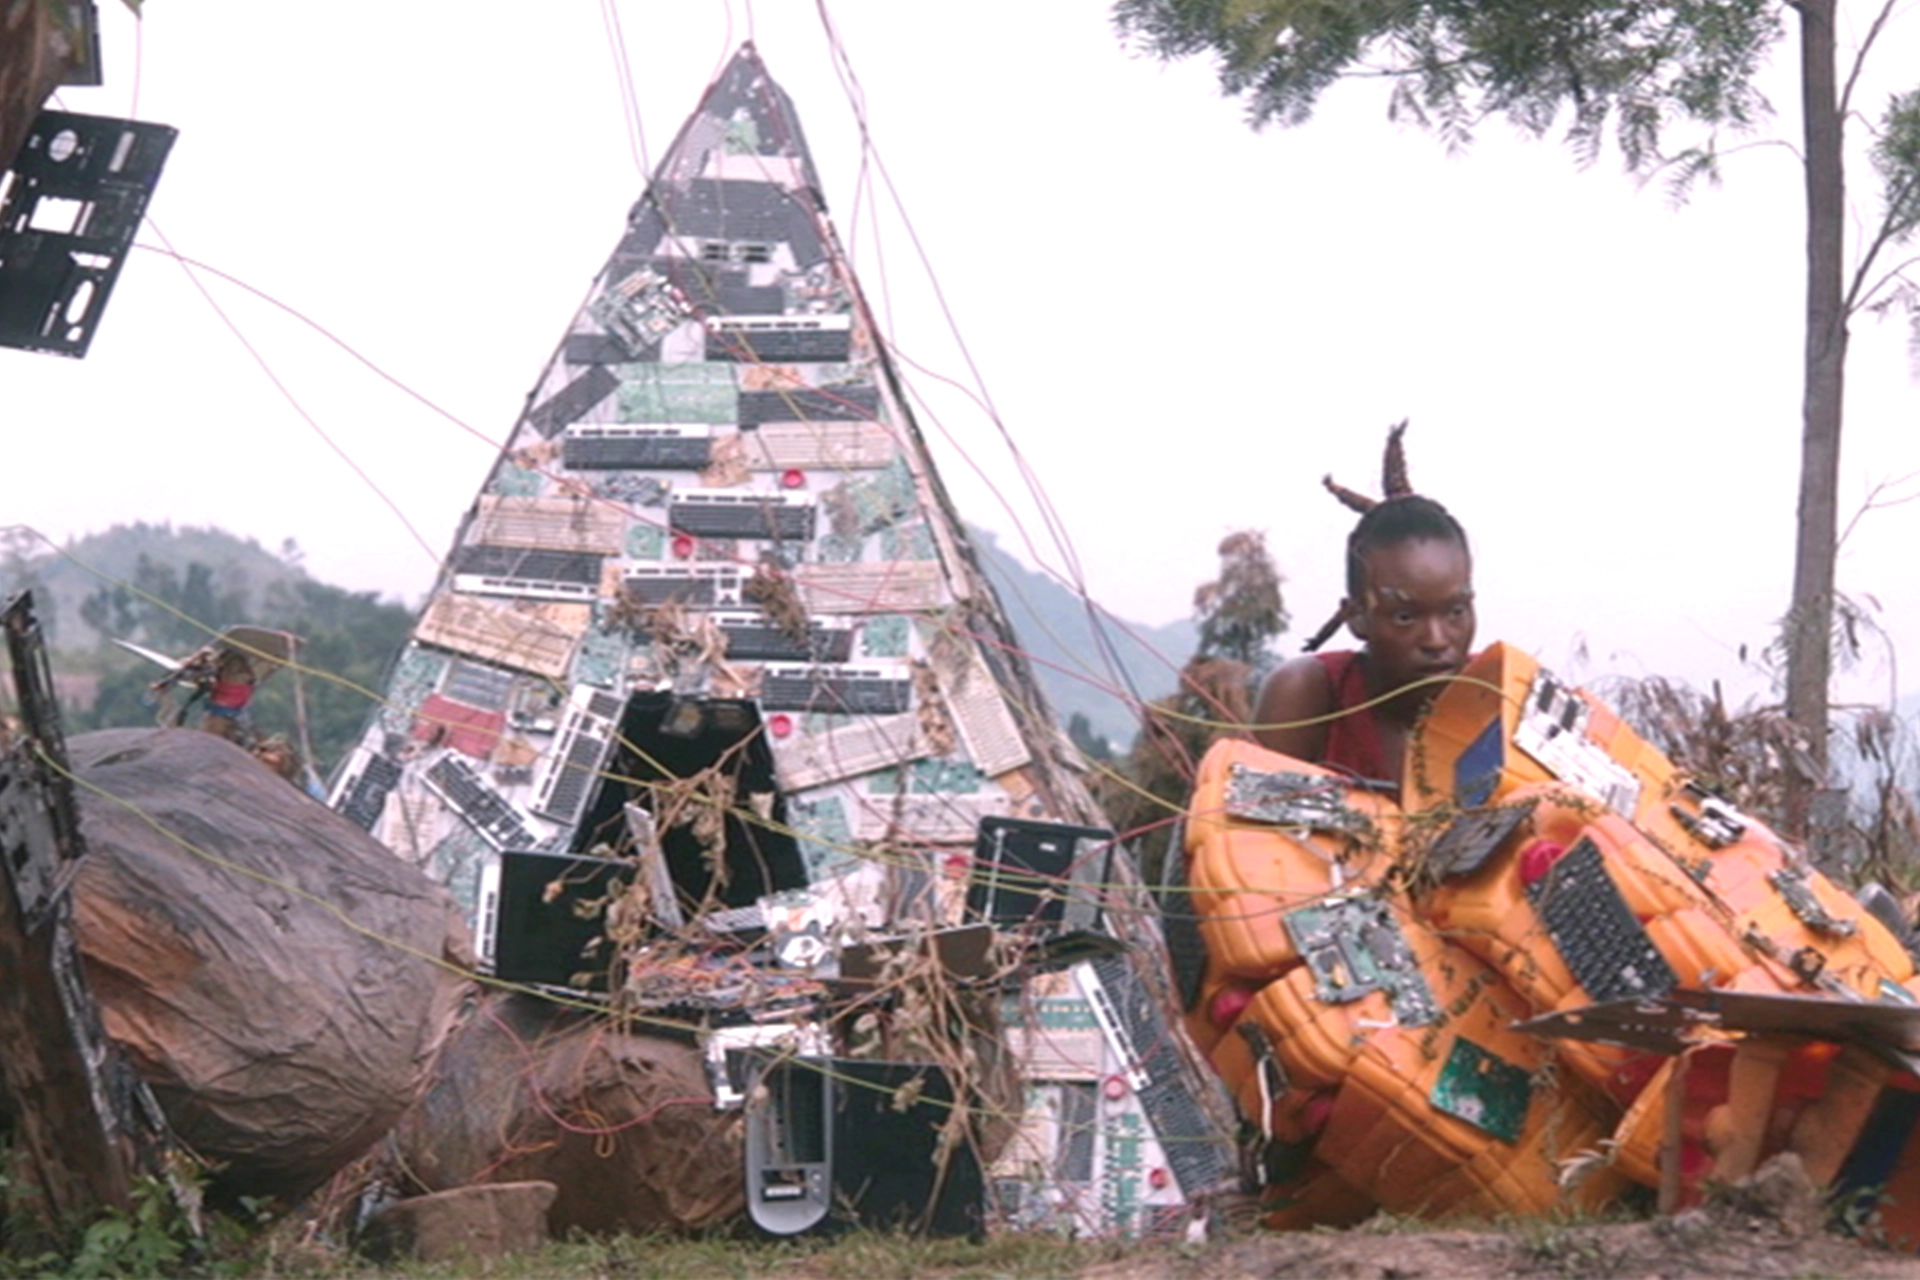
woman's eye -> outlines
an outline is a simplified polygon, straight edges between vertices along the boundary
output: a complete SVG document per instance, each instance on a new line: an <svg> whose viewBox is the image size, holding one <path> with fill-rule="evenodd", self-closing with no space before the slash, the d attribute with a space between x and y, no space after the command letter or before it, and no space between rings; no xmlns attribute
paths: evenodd
<svg viewBox="0 0 1920 1280"><path fill-rule="evenodd" d="M1396 612L1393 616L1394 624L1403 626L1411 624L1414 620L1413 613L1403 610Z"/></svg>

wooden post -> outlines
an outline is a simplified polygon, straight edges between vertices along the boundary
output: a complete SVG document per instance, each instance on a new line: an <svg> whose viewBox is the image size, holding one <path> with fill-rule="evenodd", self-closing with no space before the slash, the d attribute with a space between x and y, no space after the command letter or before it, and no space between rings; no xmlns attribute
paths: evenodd
<svg viewBox="0 0 1920 1280"><path fill-rule="evenodd" d="M150 1094L107 1039L84 978L71 916L70 872L84 852L43 643L28 593L21 594L2 615L23 731L17 737L0 732L0 975L0 1083L47 1205L58 1218L82 1218L108 1206L128 1208L133 1173L161 1171L166 1127Z"/></svg>
<svg viewBox="0 0 1920 1280"><path fill-rule="evenodd" d="M1660 1178L1657 1206L1660 1213L1671 1214L1678 1209L1683 1188L1681 1173L1684 1111L1686 1098L1686 1079L1692 1053L1692 1049L1683 1049L1674 1061L1673 1068L1666 1085L1664 1132L1659 1161Z"/></svg>

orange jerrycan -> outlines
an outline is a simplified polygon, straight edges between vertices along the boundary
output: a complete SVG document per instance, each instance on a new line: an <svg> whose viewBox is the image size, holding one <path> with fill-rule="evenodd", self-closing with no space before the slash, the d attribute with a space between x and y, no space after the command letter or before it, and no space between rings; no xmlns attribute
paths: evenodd
<svg viewBox="0 0 1920 1280"><path fill-rule="evenodd" d="M1599 700L1558 680L1523 651L1496 643L1482 652L1436 697L1409 742L1403 800L1410 813L1446 803L1469 809L1500 802L1517 787L1558 780L1632 822L1657 811L1678 774L1672 763Z"/></svg>
<svg viewBox="0 0 1920 1280"><path fill-rule="evenodd" d="M1481 812L1480 821L1495 837L1472 864L1452 857L1444 838L1430 847L1426 879L1438 881L1417 902L1422 915L1434 928L1502 973L1535 1012L1559 1012L1614 1000L1659 997L1675 986L1702 988L1737 983L1749 989L1779 990L1772 969L1729 928L1729 916L1675 859L1647 839L1632 824L1557 782L1528 784L1508 790L1501 809ZM1631 1102L1655 1067L1645 1052L1594 1042L1565 1044L1562 1059L1576 1073L1623 1104Z"/></svg>
<svg viewBox="0 0 1920 1280"><path fill-rule="evenodd" d="M1765 1160L1784 1151L1798 1155L1810 1181L1821 1190L1838 1187L1847 1168L1861 1165L1860 1155L1883 1136L1870 1133L1896 1072L1865 1047L1770 1035L1694 1045L1671 1059L1621 1120L1615 1135L1615 1165L1627 1178L1655 1188L1667 1184L1671 1209L1698 1202L1709 1183L1730 1184L1748 1176Z"/></svg>
<svg viewBox="0 0 1920 1280"><path fill-rule="evenodd" d="M1556 1048L1512 1029L1527 1007L1493 970L1415 921L1404 930L1432 991L1434 1016L1421 1025L1406 1017L1384 1024L1354 1019L1359 1035L1313 1153L1341 1177L1393 1211L1428 1214L1539 1214L1561 1204L1596 1205L1617 1194L1623 1182L1605 1169L1570 1192L1560 1186L1558 1162L1596 1150L1611 1129L1616 1111L1604 1098L1566 1073L1552 1070Z"/></svg>
<svg viewBox="0 0 1920 1280"><path fill-rule="evenodd" d="M1914 960L1899 939L1857 899L1833 883L1800 852L1762 824L1683 781L1660 810L1648 814L1642 825L1647 834L1691 867L1703 889L1725 910L1735 931L1803 985L1839 994L1841 988L1871 999L1906 1000L1895 988L1908 986L1916 976Z"/></svg>
<svg viewBox="0 0 1920 1280"><path fill-rule="evenodd" d="M1351 787L1333 772L1236 739L1216 742L1200 765L1183 832L1184 882L1167 901L1170 916L1181 911L1177 890L1183 888L1197 929L1200 956L1192 958L1188 1026L1202 1050L1212 1050L1256 991L1302 961L1283 923L1285 914L1321 896L1374 884L1390 865L1398 832L1398 808L1391 800Z"/></svg>
<svg viewBox="0 0 1920 1280"><path fill-rule="evenodd" d="M1366 893L1329 896L1287 912L1282 921L1302 962L1257 990L1212 1057L1248 1121L1268 1142L1307 1151L1340 1179L1385 1207L1408 1211L1538 1213L1562 1201L1554 1161L1597 1146L1613 1125L1614 1108L1567 1076L1548 1086L1553 1048L1511 1029L1528 1008L1491 969L1410 917L1404 894L1378 889ZM1579 1193L1590 1204L1619 1187L1608 1174Z"/></svg>
<svg viewBox="0 0 1920 1280"><path fill-rule="evenodd" d="M1591 832L1620 832L1605 860L1608 874L1687 986L1686 969L1705 974L1697 985L1816 990L1894 999L1915 974L1913 960L1888 928L1765 828L1695 786L1660 752L1595 698L1561 682L1521 651L1496 644L1481 654L1436 698L1408 745L1405 798L1409 815L1450 806L1468 811L1522 801L1551 780L1564 790L1561 808L1589 808ZM1738 963L1729 951L1729 939L1745 953Z"/></svg>

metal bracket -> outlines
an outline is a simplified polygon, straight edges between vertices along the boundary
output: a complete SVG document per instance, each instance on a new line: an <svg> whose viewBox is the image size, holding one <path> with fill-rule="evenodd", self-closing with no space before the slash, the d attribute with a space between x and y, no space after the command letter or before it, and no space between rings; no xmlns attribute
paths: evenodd
<svg viewBox="0 0 1920 1280"><path fill-rule="evenodd" d="M78 357L85 356L178 131L168 126L42 110L31 127L6 178L4 203L0 203L0 346Z"/></svg>

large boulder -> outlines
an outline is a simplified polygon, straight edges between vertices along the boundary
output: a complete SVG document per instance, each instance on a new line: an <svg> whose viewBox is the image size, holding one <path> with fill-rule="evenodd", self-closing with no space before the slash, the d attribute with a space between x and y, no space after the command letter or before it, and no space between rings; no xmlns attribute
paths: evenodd
<svg viewBox="0 0 1920 1280"><path fill-rule="evenodd" d="M477 1262L535 1250L549 1239L548 1213L558 1188L547 1182L517 1182L473 1186L399 1200L373 1212L358 1238L360 1251L377 1260L409 1257L427 1261Z"/></svg>
<svg viewBox="0 0 1920 1280"><path fill-rule="evenodd" d="M395 1129L391 1146L398 1168L420 1191L435 1192L482 1182L548 1181L559 1189L549 1215L554 1233L689 1230L720 1225L738 1217L745 1208L744 1153L739 1112L716 1113L699 1052L688 1040L630 1030L598 1013L569 1010L530 995L491 992L455 1033L441 1055L432 1087Z"/></svg>
<svg viewBox="0 0 1920 1280"><path fill-rule="evenodd" d="M310 1189L368 1149L418 1096L470 983L465 928L446 893L355 827L221 738L194 730L102 730L69 741L87 848L75 886L77 928L89 979L109 1035L125 1048L188 1147L216 1164L214 1190L292 1197Z"/></svg>

